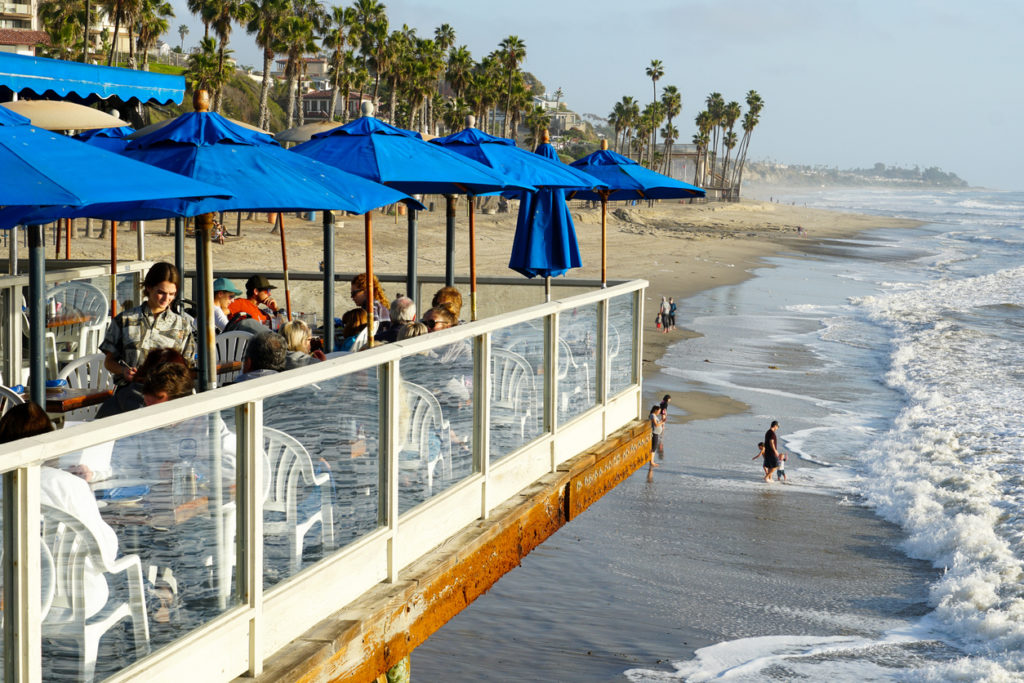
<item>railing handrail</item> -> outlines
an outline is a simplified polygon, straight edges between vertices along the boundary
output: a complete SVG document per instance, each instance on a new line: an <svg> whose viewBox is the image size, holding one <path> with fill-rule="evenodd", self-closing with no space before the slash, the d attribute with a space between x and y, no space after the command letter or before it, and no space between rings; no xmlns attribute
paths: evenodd
<svg viewBox="0 0 1024 683"><path fill-rule="evenodd" d="M550 315L636 291L648 287L646 280L635 280L623 284L541 304L414 338L387 344L326 361L198 394L147 408L144 414L134 412L122 414L115 420L103 419L0 446L0 474L24 467L42 464L56 457L102 443L167 426L199 414L229 409L242 404L304 387L314 383L369 369L405 357L472 338L515 324L540 319Z"/></svg>

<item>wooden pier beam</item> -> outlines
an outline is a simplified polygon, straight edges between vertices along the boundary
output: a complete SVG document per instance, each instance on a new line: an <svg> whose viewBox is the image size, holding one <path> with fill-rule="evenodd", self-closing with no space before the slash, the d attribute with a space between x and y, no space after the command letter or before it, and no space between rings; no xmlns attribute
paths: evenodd
<svg viewBox="0 0 1024 683"><path fill-rule="evenodd" d="M408 657L414 649L497 582L499 578L520 564L522 558L650 460L650 427L640 419L568 461L493 511L489 519L472 524L399 573L399 582L379 584L351 604L315 626L265 662L263 673L255 681L316 683L330 681L371 681ZM238 683L254 680L239 678Z"/></svg>

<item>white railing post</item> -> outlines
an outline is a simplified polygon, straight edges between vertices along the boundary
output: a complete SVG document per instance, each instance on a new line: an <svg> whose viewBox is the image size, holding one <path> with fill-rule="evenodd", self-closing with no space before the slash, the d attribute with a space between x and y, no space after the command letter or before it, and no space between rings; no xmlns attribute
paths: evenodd
<svg viewBox="0 0 1024 683"><path fill-rule="evenodd" d="M4 585L4 680L34 683L42 680L41 634L40 523L40 482L39 465L16 469L3 475Z"/></svg>
<svg viewBox="0 0 1024 683"><path fill-rule="evenodd" d="M489 436L491 400L490 377L491 333L485 333L474 338L474 393L473 397L474 427L473 435L474 469L482 473L483 479L481 494L481 519L488 519L490 505L488 494L488 481L490 466L490 443Z"/></svg>
<svg viewBox="0 0 1024 683"><path fill-rule="evenodd" d="M399 504L399 449L400 383L399 361L390 361L386 365L378 366L378 372L383 370L384 376L380 382L381 392L379 428L381 434L378 458L382 484L381 489L385 491L386 523L389 531L388 550L388 581L392 583L398 581L398 560L397 547Z"/></svg>
<svg viewBox="0 0 1024 683"><path fill-rule="evenodd" d="M552 313L546 318L545 329L544 384L544 403L545 429L552 435L550 456L551 460L550 469L553 473L556 469L556 448L558 425L558 404L559 332L558 327L559 317L558 313Z"/></svg>
<svg viewBox="0 0 1024 683"><path fill-rule="evenodd" d="M241 531L239 541L236 547L238 575L242 581L241 592L246 606L250 609L248 655L249 666L248 675L254 677L262 674L263 660L263 550L263 477L270 475L263 471L263 403L261 399L236 406L235 414L237 441L237 528Z"/></svg>
<svg viewBox="0 0 1024 683"><path fill-rule="evenodd" d="M608 397L609 371L608 344L609 309L609 299L605 298L598 303L597 312L597 325L598 329L597 340L597 389L596 398L597 402L602 408L602 438L606 438L609 432L605 410Z"/></svg>
<svg viewBox="0 0 1024 683"><path fill-rule="evenodd" d="M634 303L633 310L633 352L632 383L642 389L637 394L637 419L645 417L642 392L643 333L644 307L644 289L633 292Z"/></svg>

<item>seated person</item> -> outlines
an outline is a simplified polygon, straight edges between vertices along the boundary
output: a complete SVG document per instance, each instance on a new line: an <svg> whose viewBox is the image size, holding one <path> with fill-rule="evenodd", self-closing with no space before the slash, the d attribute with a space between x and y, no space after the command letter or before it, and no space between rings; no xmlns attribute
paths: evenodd
<svg viewBox="0 0 1024 683"><path fill-rule="evenodd" d="M236 378L235 383L266 376L280 372L285 369L287 356L287 345L285 339L278 333L268 332L254 337L247 346L242 365L242 374Z"/></svg>
<svg viewBox="0 0 1024 683"><path fill-rule="evenodd" d="M171 361L156 366L147 371L145 379L140 388L143 406L148 406L191 395L193 391L193 382L190 370L181 363ZM115 446L115 442L103 443L60 458L61 467L89 482L106 480L114 475L112 462Z"/></svg>
<svg viewBox="0 0 1024 683"><path fill-rule="evenodd" d="M232 314L230 308L231 304L237 296L241 295L242 291L235 286L232 281L226 278L218 278L213 282L214 300L214 324L218 332L224 331Z"/></svg>
<svg viewBox="0 0 1024 683"><path fill-rule="evenodd" d="M143 386L147 377L156 367L169 363L177 363L187 370L188 365L184 357L177 351L171 348L152 350L146 355L131 384L116 393L102 404L96 415L97 419L119 414L146 406L143 395ZM188 393L193 393L190 379Z"/></svg>
<svg viewBox="0 0 1024 683"><path fill-rule="evenodd" d="M373 275L373 292L374 300L373 313L376 333L382 333L390 324L390 317L389 302L377 277ZM361 273L352 278L350 293L352 299L357 306L368 311L367 274Z"/></svg>
<svg viewBox="0 0 1024 683"><path fill-rule="evenodd" d="M40 502L58 509L79 520L96 538L102 558L108 563L113 562L117 557L118 540L114 531L102 518L93 493L86 482L70 473L44 465L40 470ZM15 440L49 432L55 429L45 411L34 403L28 402L13 407L0 418L0 443L7 443ZM109 594L107 582L103 574L93 566L91 560L85 559L85 607L86 617L92 616L101 610L107 601Z"/></svg>
<svg viewBox="0 0 1024 683"><path fill-rule="evenodd" d="M472 347L468 340L460 340L446 346L435 349L431 352L443 363L447 364L468 362L472 366ZM429 310L423 317L423 322L431 333L452 327L458 324L457 317L448 306L443 304Z"/></svg>
<svg viewBox="0 0 1024 683"><path fill-rule="evenodd" d="M303 320L295 319L284 324L281 329L281 335L286 339L288 351L285 366L286 370L300 367L324 360L325 356L321 350L311 351L311 330Z"/></svg>
<svg viewBox="0 0 1024 683"><path fill-rule="evenodd" d="M446 286L437 291L432 299L431 307L447 306L454 316L457 325L461 317L461 310L463 302L461 293L454 287L450 286Z"/></svg>
<svg viewBox="0 0 1024 683"><path fill-rule="evenodd" d="M414 322L402 326L399 330L397 340L402 340L424 335L428 334L429 330L426 325L420 322Z"/></svg>
<svg viewBox="0 0 1024 683"><path fill-rule="evenodd" d="M361 350L362 345L358 344L359 336L366 328L368 321L368 315L365 309L359 308L348 310L342 317L342 326L340 331L341 341L339 345L339 351L350 352ZM365 344L365 338L362 343Z"/></svg>
<svg viewBox="0 0 1024 683"><path fill-rule="evenodd" d="M269 324L271 317L277 313L278 309L276 302L270 295L270 290L275 288L265 276L259 275L254 275L246 281L246 299L237 298L229 306L230 313L229 318L237 314L242 313L262 324Z"/></svg>
<svg viewBox="0 0 1024 683"><path fill-rule="evenodd" d="M401 329L405 326L414 322L416 317L416 309L415 304L410 298L400 295L392 302L390 310L391 325L386 330L374 337L382 341L392 342L397 340Z"/></svg>

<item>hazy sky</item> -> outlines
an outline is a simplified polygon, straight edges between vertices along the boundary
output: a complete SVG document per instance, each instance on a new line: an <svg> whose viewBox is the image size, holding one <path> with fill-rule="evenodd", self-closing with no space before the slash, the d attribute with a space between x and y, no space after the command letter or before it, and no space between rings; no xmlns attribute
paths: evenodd
<svg viewBox="0 0 1024 683"><path fill-rule="evenodd" d="M426 36L445 21L455 28L457 43L467 45L476 60L493 50L504 37L517 34L527 45L525 69L535 74L551 92L561 86L572 110L606 116L616 100L628 94L647 104L652 98L652 84L643 71L653 58L662 60L666 73L657 86L676 85L682 93L683 112L676 125L687 143L694 132L693 119L713 90L741 103L747 90L758 90L766 104L749 151L751 158L849 168L884 164L934 166L956 173L974 185L1024 190L1024 132L1017 119L1023 111L1024 3L1016 0L778 0L490 0L385 0L392 29L407 24ZM202 26L185 10L185 0L173 0L177 15L167 42L178 44L177 25L190 24L186 48L202 37ZM262 67L260 54L244 31L236 28L231 44L240 63Z"/></svg>

